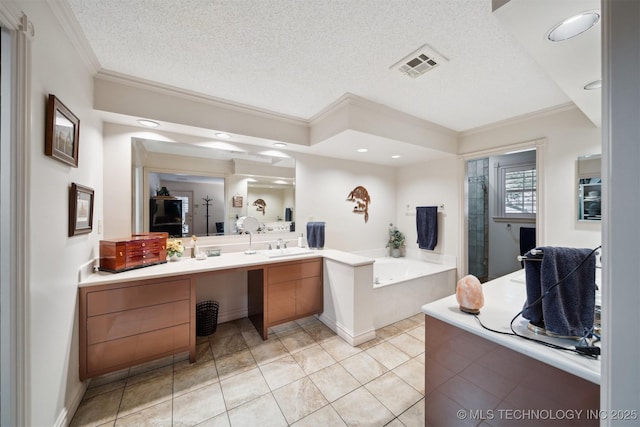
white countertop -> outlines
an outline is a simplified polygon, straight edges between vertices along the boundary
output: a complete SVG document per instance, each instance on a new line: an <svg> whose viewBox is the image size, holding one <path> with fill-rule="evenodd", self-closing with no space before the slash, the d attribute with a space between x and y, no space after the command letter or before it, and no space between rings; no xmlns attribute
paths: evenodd
<svg viewBox="0 0 640 427"><path fill-rule="evenodd" d="M453 295L422 306L423 313L518 352L594 383L600 384L601 362L566 351L553 349L515 336L503 335L489 331L481 327L475 317L460 311L454 294ZM485 304L478 316L485 326L499 331L510 332L510 323L513 317L521 310L526 299L526 288L524 282L524 270L521 270L483 284L483 290ZM514 323L514 329L520 334L550 342L566 347L574 347L578 341L563 339L556 339L534 334L527 329L528 321L520 316Z"/></svg>
<svg viewBox="0 0 640 427"><path fill-rule="evenodd" d="M96 272L80 278L79 287L91 286L174 276L178 275L204 273L269 264L298 260L307 258L322 257L350 265L354 267L374 263L373 259L350 253L331 249L321 249L302 254L281 257L269 258L259 253L249 254L238 252L223 253L219 256L209 257L202 260L191 258L186 254L177 261L172 261L165 263L118 273Z"/></svg>

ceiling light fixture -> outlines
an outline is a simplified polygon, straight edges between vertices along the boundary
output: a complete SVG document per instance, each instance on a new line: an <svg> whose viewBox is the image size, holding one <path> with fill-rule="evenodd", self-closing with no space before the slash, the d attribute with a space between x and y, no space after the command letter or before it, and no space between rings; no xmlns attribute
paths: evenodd
<svg viewBox="0 0 640 427"><path fill-rule="evenodd" d="M578 35L586 31L596 25L600 19L600 15L598 11L590 11L588 12L584 12L567 19L556 25L549 31L547 36L548 40L555 42L565 41Z"/></svg>
<svg viewBox="0 0 640 427"><path fill-rule="evenodd" d="M401 155L392 155L391 158L393 159L397 159L401 157Z"/></svg>
<svg viewBox="0 0 640 427"><path fill-rule="evenodd" d="M281 142L277 142L273 144L276 147L280 147L280 148L288 146L286 145L288 144Z"/></svg>
<svg viewBox="0 0 640 427"><path fill-rule="evenodd" d="M598 80L595 80L589 83L584 86L584 90L591 90L600 89L602 86L602 82L599 78Z"/></svg>
<svg viewBox="0 0 640 427"><path fill-rule="evenodd" d="M140 125L151 128L155 128L160 126L160 124L154 121L146 119L140 119L136 121L140 124Z"/></svg>
<svg viewBox="0 0 640 427"><path fill-rule="evenodd" d="M357 148L357 152L362 153L368 152L368 149L364 148L359 148L358 150Z"/></svg>
<svg viewBox="0 0 640 427"><path fill-rule="evenodd" d="M216 137L220 139L230 139L231 137L231 135L221 132L219 132L215 134Z"/></svg>

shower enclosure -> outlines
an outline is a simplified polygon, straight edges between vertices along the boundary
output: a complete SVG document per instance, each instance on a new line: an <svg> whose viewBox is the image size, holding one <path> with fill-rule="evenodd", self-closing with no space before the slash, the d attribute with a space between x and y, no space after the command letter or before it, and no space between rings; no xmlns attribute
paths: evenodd
<svg viewBox="0 0 640 427"><path fill-rule="evenodd" d="M488 196L489 174L489 158L485 158L467 161L468 213L468 273L477 277L482 282L488 281L488 259L489 223Z"/></svg>

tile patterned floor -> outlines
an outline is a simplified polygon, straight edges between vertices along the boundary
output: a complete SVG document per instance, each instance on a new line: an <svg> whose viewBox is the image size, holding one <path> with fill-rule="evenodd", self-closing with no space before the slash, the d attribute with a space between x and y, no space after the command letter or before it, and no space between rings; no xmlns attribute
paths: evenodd
<svg viewBox="0 0 640 427"><path fill-rule="evenodd" d="M424 316L419 314L376 331L376 339L353 348L313 316L271 328L268 341L263 341L247 318L218 325L216 332L209 337L197 337L197 363L189 364L186 355L171 357L104 376L92 380L70 426L200 426L204 427L287 426L424 426L425 361L424 350Z"/></svg>

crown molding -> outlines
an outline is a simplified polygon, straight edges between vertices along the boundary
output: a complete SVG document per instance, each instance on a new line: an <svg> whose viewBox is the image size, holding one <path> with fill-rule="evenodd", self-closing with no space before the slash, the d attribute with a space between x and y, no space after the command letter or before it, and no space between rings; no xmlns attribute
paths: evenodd
<svg viewBox="0 0 640 427"><path fill-rule="evenodd" d="M457 136L458 132L454 130L420 118L411 115L387 106L347 92L336 100L309 119L309 125L313 126L338 110L347 106L354 106L368 110L377 114L386 116L407 124L453 136Z"/></svg>
<svg viewBox="0 0 640 427"><path fill-rule="evenodd" d="M298 125L308 126L308 121L304 119L255 107L218 98L201 93L180 88L128 75L105 69L101 69L94 78L151 91L165 95L173 96L192 101L198 102L219 108L231 110L238 112L264 117L271 119Z"/></svg>
<svg viewBox="0 0 640 427"><path fill-rule="evenodd" d="M92 74L97 73L102 67L98 59L90 45L77 19L66 1L46 0L47 3L53 14L63 29L68 38Z"/></svg>
<svg viewBox="0 0 640 427"><path fill-rule="evenodd" d="M0 24L5 27L12 30L18 30L20 27L23 14L20 10L15 3L7 2L0 2Z"/></svg>
<svg viewBox="0 0 640 427"><path fill-rule="evenodd" d="M463 131L458 134L460 138L476 134L481 133L515 124L560 113L561 112L573 110L577 110L578 108L572 101L567 103L543 109L517 116L489 124Z"/></svg>

